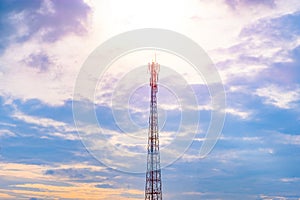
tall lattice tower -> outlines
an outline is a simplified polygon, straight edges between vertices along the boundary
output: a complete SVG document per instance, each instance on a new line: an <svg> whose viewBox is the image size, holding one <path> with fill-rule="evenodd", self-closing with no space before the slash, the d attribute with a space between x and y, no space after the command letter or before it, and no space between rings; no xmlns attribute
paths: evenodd
<svg viewBox="0 0 300 200"><path fill-rule="evenodd" d="M147 160L146 185L145 186L145 200L162 200L162 187L161 174L160 163L159 140L158 125L157 102L157 97L156 95L158 91L157 80L158 82L158 75L160 67L158 63L157 63L155 58L155 62L149 63L148 68L151 75L150 78L151 95L150 108L149 124L148 137L148 144L147 151L148 149Z"/></svg>

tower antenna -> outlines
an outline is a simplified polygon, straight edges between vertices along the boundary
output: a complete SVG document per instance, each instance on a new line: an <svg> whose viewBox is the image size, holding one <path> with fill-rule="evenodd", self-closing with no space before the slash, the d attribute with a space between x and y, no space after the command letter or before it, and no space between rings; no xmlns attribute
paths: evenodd
<svg viewBox="0 0 300 200"><path fill-rule="evenodd" d="M148 135L147 158L147 170L146 175L145 196L145 200L162 200L162 188L161 173L160 162L159 141L158 124L157 101L157 97L156 95L158 91L158 84L157 86L158 79L158 75L160 67L156 60L156 52L155 54L155 62L149 63L148 68L150 72L150 84L151 90L150 109L149 124Z"/></svg>

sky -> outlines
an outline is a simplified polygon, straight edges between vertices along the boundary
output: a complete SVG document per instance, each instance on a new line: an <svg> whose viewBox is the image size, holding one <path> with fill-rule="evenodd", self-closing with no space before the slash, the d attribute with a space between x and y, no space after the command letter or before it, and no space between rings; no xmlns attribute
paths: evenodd
<svg viewBox="0 0 300 200"><path fill-rule="evenodd" d="M110 0L28 0L0 0L0 193L0 199L144 199L149 107L149 76L146 65L156 57L160 65L158 107L161 153L163 198L175 200L183 199L258 200L300 200L300 194L300 35L300 0L163 0L128 0L124 1ZM114 53L118 48L97 57L91 57L97 48L107 41L122 33L143 28L151 28L167 30L180 34L199 45L213 64L224 90L214 94L209 87L215 84L207 82L206 75L197 72L189 62L173 52L149 49L139 49L123 55L111 62L109 66L100 66L101 62ZM218 109L225 115L224 124L221 118L217 123L223 127L216 143L208 155L203 156L199 153L212 122L214 107L213 99L223 92L226 96L226 106ZM106 70L100 75L91 70L85 83L80 82L84 67L90 63ZM88 88L89 81L95 83L95 88ZM128 45L130 41L123 40L120 45ZM93 113L96 123L86 112ZM180 41L168 41L172 43L180 45ZM83 95L92 94L91 99ZM76 94L80 88L82 93Z"/></svg>

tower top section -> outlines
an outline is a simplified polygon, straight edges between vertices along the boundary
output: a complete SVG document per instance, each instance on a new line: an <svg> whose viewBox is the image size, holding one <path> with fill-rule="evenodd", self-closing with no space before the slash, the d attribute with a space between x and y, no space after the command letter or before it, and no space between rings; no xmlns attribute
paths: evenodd
<svg viewBox="0 0 300 200"><path fill-rule="evenodd" d="M148 70L150 73L150 83L151 89L155 91L156 92L157 92L157 88L158 76L160 68L160 66L156 61L156 55L155 57L155 61L152 61L152 63L148 63Z"/></svg>

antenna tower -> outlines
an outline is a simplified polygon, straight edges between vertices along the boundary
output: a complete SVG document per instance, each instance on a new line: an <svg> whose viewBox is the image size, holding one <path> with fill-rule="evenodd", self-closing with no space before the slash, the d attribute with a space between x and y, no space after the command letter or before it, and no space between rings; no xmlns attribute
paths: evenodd
<svg viewBox="0 0 300 200"><path fill-rule="evenodd" d="M156 60L156 54L155 57L155 62L153 62L148 64L148 69L151 75L150 78L151 96L150 105L149 128L148 132L147 163L146 181L145 190L145 200L162 200L162 189L161 172L160 163L159 140L158 125L157 102L157 97L156 95L158 91L157 80L158 82L158 75L160 67Z"/></svg>

